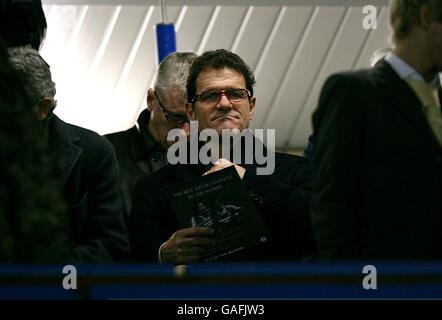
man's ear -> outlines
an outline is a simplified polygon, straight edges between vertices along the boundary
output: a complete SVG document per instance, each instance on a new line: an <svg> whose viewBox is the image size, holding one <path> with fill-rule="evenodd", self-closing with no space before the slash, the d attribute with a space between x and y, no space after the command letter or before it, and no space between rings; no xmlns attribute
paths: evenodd
<svg viewBox="0 0 442 320"><path fill-rule="evenodd" d="M253 115L255 111L256 97L252 97L250 100L249 105L250 105L249 120L252 120Z"/></svg>
<svg viewBox="0 0 442 320"><path fill-rule="evenodd" d="M185 105L186 107L186 112L188 117L190 121L196 120L195 117L195 109L193 104L188 102L187 101Z"/></svg>
<svg viewBox="0 0 442 320"><path fill-rule="evenodd" d="M52 109L53 102L53 98L47 97L45 97L36 105L35 110L35 114L39 120L44 120L49 114L53 108Z"/></svg>
<svg viewBox="0 0 442 320"><path fill-rule="evenodd" d="M148 110L151 112L152 112L153 108L153 102L155 98L153 89L149 88L147 95L146 101Z"/></svg>

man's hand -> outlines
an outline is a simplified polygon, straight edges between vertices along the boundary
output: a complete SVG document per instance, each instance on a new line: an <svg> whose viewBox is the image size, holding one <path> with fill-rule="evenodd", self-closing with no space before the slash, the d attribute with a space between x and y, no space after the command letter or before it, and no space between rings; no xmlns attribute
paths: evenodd
<svg viewBox="0 0 442 320"><path fill-rule="evenodd" d="M229 161L225 159L221 158L215 162L211 169L204 173L203 175L205 175L224 169L233 165L234 165L237 172L241 179L243 178L245 173L246 169Z"/></svg>
<svg viewBox="0 0 442 320"><path fill-rule="evenodd" d="M191 262L195 262L200 261L201 257L207 248L213 245L214 241L213 237L214 233L213 229L206 227L190 227L192 228L181 229L175 232L162 246L160 252L163 263L185 264Z"/></svg>

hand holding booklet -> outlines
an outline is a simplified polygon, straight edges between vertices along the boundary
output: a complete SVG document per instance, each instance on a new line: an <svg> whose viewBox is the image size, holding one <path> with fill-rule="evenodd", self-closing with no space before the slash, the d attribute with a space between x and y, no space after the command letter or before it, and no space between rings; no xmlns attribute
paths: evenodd
<svg viewBox="0 0 442 320"><path fill-rule="evenodd" d="M205 262L232 257L246 250L270 241L270 234L260 215L249 196L248 192L237 173L234 166L230 167L205 175L189 182L168 188L168 194L169 200L178 218L181 228L196 226L211 227L215 232L215 244L207 250L203 258Z"/></svg>

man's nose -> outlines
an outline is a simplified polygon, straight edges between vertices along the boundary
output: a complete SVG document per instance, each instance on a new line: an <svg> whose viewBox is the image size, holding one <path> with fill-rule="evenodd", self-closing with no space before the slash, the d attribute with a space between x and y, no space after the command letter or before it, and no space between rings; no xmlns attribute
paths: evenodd
<svg viewBox="0 0 442 320"><path fill-rule="evenodd" d="M220 100L218 102L217 107L224 108L231 108L232 106L231 102L230 101L225 93L226 92L222 92L220 98Z"/></svg>

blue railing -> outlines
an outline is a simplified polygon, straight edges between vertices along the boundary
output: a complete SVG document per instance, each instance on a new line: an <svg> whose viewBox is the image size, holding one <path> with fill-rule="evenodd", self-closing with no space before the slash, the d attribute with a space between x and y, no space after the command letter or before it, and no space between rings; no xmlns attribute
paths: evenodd
<svg viewBox="0 0 442 320"><path fill-rule="evenodd" d="M306 264L272 263L216 264L199 264L175 267L170 265L75 265L63 274L63 265L0 265L0 299L161 299L386 299L442 299L442 262L434 263L371 263L367 268L365 263L316 263Z"/></svg>

